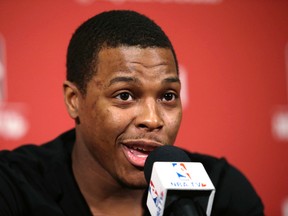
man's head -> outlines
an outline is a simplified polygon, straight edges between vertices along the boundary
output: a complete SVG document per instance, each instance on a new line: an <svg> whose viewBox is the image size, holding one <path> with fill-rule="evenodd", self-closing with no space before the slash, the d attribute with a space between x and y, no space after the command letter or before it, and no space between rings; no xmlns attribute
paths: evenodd
<svg viewBox="0 0 288 216"><path fill-rule="evenodd" d="M87 83L97 71L96 67L98 60L98 54L101 49L110 48L114 48L122 46L135 46L143 48L152 47L167 48L171 50L173 54L177 69L178 71L178 65L173 46L167 36L157 24L147 17L134 11L124 10L115 10L101 13L91 18L84 23L75 31L68 47L67 60L67 80L68 80L76 84L85 96Z"/></svg>
<svg viewBox="0 0 288 216"><path fill-rule="evenodd" d="M146 183L143 171L143 167L149 152L163 145L173 145L175 141L180 125L182 113L180 94L181 85L178 74L178 67L174 51L170 42L165 34L156 24L146 17L135 12L127 11L113 11L100 14L87 21L77 30L72 39L69 47L67 64L68 70L67 80L64 84L64 93L67 109L71 117L76 120L76 137L73 164L81 164L81 177L97 181L102 180L106 183L128 187L137 188L145 187Z"/></svg>

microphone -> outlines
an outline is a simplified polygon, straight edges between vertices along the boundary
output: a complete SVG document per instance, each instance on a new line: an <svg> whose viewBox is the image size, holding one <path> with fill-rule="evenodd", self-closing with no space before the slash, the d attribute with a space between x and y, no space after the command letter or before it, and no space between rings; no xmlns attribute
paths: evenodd
<svg viewBox="0 0 288 216"><path fill-rule="evenodd" d="M187 154L180 148L173 146L162 146L151 152L147 158L144 167L144 175L149 186L148 191L147 201L146 203L150 213L153 216L161 216L163 215L168 216L199 216L206 215L210 216L215 193L215 189L202 163L196 162L192 162Z"/></svg>

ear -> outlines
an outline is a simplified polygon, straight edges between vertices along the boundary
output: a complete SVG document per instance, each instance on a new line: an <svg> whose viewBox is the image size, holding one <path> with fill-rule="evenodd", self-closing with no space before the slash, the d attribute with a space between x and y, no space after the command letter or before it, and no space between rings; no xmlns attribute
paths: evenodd
<svg viewBox="0 0 288 216"><path fill-rule="evenodd" d="M81 96L81 94L77 87L74 83L71 82L66 80L63 84L63 87L64 99L68 113L69 113L70 117L76 120L79 116L79 112L78 114L79 108L79 100Z"/></svg>

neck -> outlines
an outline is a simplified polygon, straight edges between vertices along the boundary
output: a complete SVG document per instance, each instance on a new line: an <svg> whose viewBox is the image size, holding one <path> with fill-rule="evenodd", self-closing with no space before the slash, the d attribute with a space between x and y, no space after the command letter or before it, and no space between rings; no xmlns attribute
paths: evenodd
<svg viewBox="0 0 288 216"><path fill-rule="evenodd" d="M143 215L142 200L144 189L133 189L125 187L121 185L114 179L94 160L92 161L88 159L87 155L83 154L83 152L79 150L77 145L75 145L72 154L72 167L74 175L79 187L81 192L85 199L91 211L94 216L106 215L129 216Z"/></svg>

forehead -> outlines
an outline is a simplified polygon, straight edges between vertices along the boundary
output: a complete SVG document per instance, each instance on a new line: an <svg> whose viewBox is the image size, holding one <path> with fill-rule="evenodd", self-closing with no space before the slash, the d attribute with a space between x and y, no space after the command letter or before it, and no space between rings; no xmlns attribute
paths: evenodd
<svg viewBox="0 0 288 216"><path fill-rule="evenodd" d="M96 77L106 76L112 76L118 73L128 73L132 74L156 76L167 74L172 74L178 76L175 59L171 50L167 48L146 48L132 47L122 46L115 48L106 48L101 50L98 55L97 64L97 68Z"/></svg>

